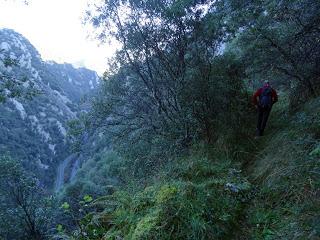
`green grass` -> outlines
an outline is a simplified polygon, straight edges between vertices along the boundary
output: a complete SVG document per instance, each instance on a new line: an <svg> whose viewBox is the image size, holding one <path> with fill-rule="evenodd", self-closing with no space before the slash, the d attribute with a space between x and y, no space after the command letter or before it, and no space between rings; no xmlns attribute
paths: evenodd
<svg viewBox="0 0 320 240"><path fill-rule="evenodd" d="M194 154L190 157L180 159L165 168L159 174L150 184L141 190L133 191L117 191L112 195L98 199L92 203L92 207L99 206L103 211L88 215L82 222L82 227L86 233L86 238L79 233L76 239L230 239L236 231L238 219L242 216L242 212L251 186L246 179L242 177L241 173L231 161L221 156L217 158L210 158L206 152L201 154Z"/></svg>
<svg viewBox="0 0 320 240"><path fill-rule="evenodd" d="M255 183L257 188L256 195L249 208L247 214L249 216L248 225L244 231L249 239L320 239L320 161L318 153L320 141L319 135L320 129L320 113L316 110L320 108L320 99L315 99L302 107L297 113L290 115L286 112L287 106L281 103L275 108L268 129L269 134L258 141L257 148L261 150L257 154L256 158L247 166L250 180Z"/></svg>
<svg viewBox="0 0 320 240"><path fill-rule="evenodd" d="M259 239L263 240L274 239L320 239L320 111L320 98L309 102L294 114L288 114L286 99L276 105L272 112L265 136L258 139L253 139L254 129L247 129L247 133L238 143L234 138L231 143L227 135L220 139L214 146L198 145L191 150L189 155L174 159L160 169L158 173L142 183L134 180L111 195L97 199L90 205L90 209L96 209L83 219L80 224L82 230L74 233L75 239L178 239ZM233 144L231 152L229 145Z"/></svg>

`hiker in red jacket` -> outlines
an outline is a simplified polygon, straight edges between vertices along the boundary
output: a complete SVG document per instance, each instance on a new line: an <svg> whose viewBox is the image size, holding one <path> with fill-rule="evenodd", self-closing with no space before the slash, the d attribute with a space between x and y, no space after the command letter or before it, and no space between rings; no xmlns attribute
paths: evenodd
<svg viewBox="0 0 320 240"><path fill-rule="evenodd" d="M273 104L278 101L278 97L276 91L271 87L269 82L267 81L266 81L263 86L263 87L258 89L253 96L253 103L256 107L258 111L258 117L257 128L256 132L257 136L262 136L270 113L272 108Z"/></svg>

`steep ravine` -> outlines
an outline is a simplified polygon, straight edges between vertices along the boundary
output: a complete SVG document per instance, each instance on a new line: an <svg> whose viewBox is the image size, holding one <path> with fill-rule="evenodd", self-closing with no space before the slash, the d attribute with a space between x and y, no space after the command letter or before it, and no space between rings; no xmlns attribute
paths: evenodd
<svg viewBox="0 0 320 240"><path fill-rule="evenodd" d="M54 188L55 192L59 192L63 186L65 181L65 174L67 166L68 166L75 157L75 154L73 154L69 156L60 163L57 169L56 177L55 186Z"/></svg>
<svg viewBox="0 0 320 240"><path fill-rule="evenodd" d="M12 97L4 103L0 104L0 155L7 154L13 158L21 160L26 169L32 171L43 185L48 189L58 191L66 180L65 176L74 178L79 162L72 160L73 156L70 151L70 139L67 134L69 121L76 118L80 112L88 108L84 104L80 104L81 100L84 96L89 96L97 89L100 79L96 72L85 68L76 68L71 65L66 63L60 64L50 61L44 61L35 47L24 37L20 34L10 29L0 29L0 73L15 79L24 79L23 89L30 85L34 86L40 93L29 99L17 96ZM9 66L3 63L10 60L17 62L17 65ZM66 174L66 168L73 168L70 174Z"/></svg>
<svg viewBox="0 0 320 240"><path fill-rule="evenodd" d="M79 154L72 154L66 158L61 162L57 168L54 189L55 192L59 192L63 187L66 183L72 182L75 178L77 172L80 166L80 158Z"/></svg>

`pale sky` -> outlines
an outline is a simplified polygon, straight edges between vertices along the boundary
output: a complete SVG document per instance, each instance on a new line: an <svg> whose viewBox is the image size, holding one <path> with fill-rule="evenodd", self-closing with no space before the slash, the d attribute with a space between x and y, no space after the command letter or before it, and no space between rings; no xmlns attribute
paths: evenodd
<svg viewBox="0 0 320 240"><path fill-rule="evenodd" d="M61 63L66 62L71 63L77 67L83 66L96 71L101 75L107 67L107 59L111 57L115 51L115 46L104 45L98 46L99 43L95 40L87 38L88 34L88 26L86 29L82 24L82 17L87 5L90 0L28 0L31 2L27 5L23 4L21 0L0 0L0 28L7 28L15 30L25 36L37 49L44 60L52 60Z"/></svg>

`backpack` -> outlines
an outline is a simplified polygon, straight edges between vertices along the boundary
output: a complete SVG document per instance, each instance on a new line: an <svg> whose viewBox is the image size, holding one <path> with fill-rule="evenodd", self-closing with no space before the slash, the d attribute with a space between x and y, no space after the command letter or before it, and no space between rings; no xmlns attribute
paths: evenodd
<svg viewBox="0 0 320 240"><path fill-rule="evenodd" d="M272 106L272 88L270 87L266 87L264 88L263 88L262 92L259 98L259 103L260 107L265 108L271 108Z"/></svg>

